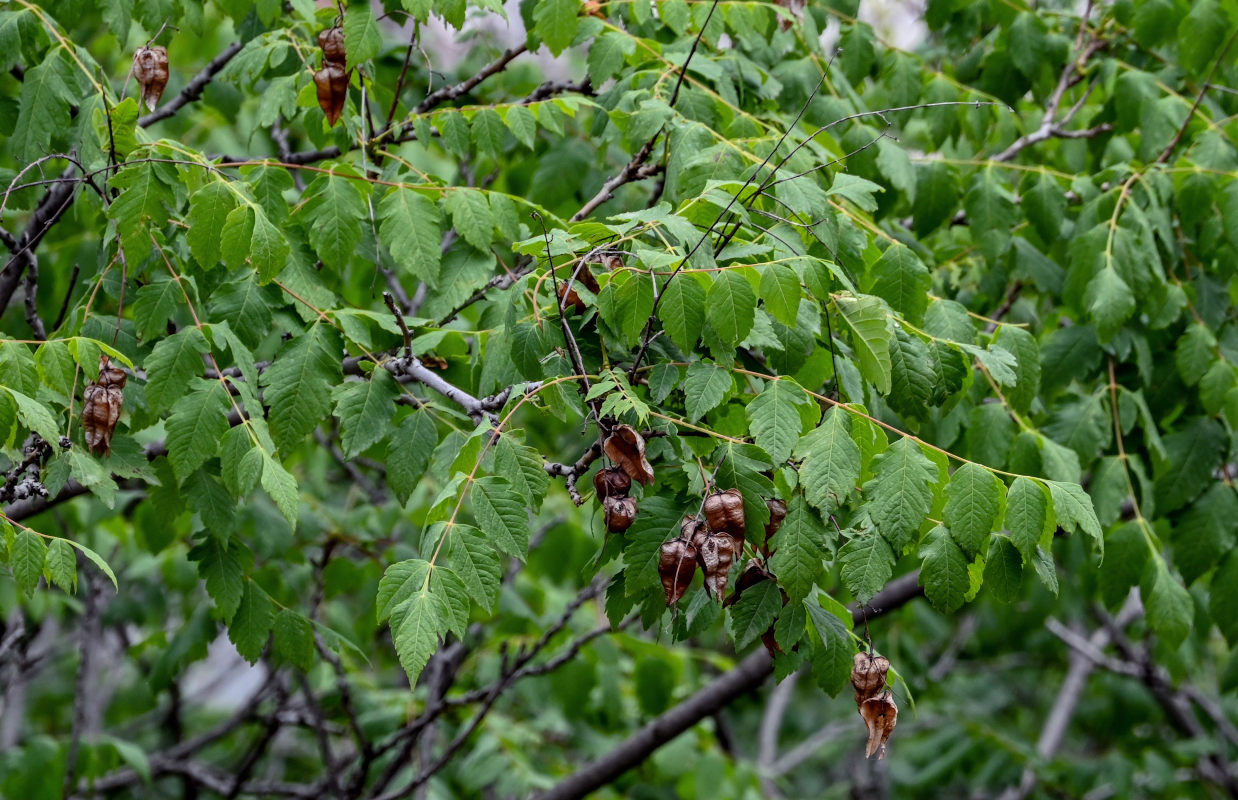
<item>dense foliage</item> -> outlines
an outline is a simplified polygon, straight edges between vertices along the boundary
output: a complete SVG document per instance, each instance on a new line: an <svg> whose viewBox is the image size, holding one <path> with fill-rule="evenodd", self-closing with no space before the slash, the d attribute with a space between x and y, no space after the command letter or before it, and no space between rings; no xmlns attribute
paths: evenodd
<svg viewBox="0 0 1238 800"><path fill-rule="evenodd" d="M13 0L0 7L0 225L10 254L0 276L0 562L0 796L175 797L630 796L1237 796L1238 503L1233 428L1238 422L1238 46L1238 1L1122 0L1113 3L929 0L927 41L912 53L886 46L852 0L523 0L412 1ZM890 695L878 680L857 696L900 705L886 760L864 762L866 727L843 690L860 649L890 658ZM704 511L713 532L696 541L681 521ZM430 30L449 30L466 46L450 59ZM490 32L495 23L525 33L505 51Z"/></svg>

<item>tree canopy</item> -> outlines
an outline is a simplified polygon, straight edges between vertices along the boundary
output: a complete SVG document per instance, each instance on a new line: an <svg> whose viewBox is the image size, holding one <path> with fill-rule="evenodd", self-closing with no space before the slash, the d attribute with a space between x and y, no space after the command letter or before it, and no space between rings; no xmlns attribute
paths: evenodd
<svg viewBox="0 0 1238 800"><path fill-rule="evenodd" d="M7 248L0 294L0 797L757 797L1238 797L1238 494L1238 45L1238 0L928 0L925 40L910 52L886 43L855 0L354 0L350 1L13 0L0 6L0 237Z"/></svg>

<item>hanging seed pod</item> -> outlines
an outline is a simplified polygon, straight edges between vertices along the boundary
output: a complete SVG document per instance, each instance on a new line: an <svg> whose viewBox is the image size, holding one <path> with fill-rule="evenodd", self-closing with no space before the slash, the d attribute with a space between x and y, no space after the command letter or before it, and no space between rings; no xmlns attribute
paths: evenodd
<svg viewBox="0 0 1238 800"><path fill-rule="evenodd" d="M850 679L855 691L857 704L877 694L884 688L890 664L889 660L882 656L876 656L863 652L855 653Z"/></svg>
<svg viewBox="0 0 1238 800"><path fill-rule="evenodd" d="M320 31L318 35L318 42L323 54L324 62L336 64L342 68L346 67L346 56L344 34L342 27L337 26Z"/></svg>
<svg viewBox="0 0 1238 800"><path fill-rule="evenodd" d="M880 759L885 759L887 742L897 722L897 707L890 692L886 691L864 700L860 705L859 711L868 729L868 738L865 751L866 757L870 758L877 753Z"/></svg>
<svg viewBox="0 0 1238 800"><path fill-rule="evenodd" d="M691 543L698 551L709 534L708 526L694 515L687 515L681 523L681 532L680 537L686 541Z"/></svg>
<svg viewBox="0 0 1238 800"><path fill-rule="evenodd" d="M771 557L776 549L770 545L770 541L780 528L787 514L787 507L785 501L778 499L767 499L766 503L770 513L770 520L765 526L765 540L760 549L767 560Z"/></svg>
<svg viewBox="0 0 1238 800"><path fill-rule="evenodd" d="M602 500L614 497L626 497L630 491L631 480L621 467L610 467L598 471L593 478L593 482L598 498Z"/></svg>
<svg viewBox="0 0 1238 800"><path fill-rule="evenodd" d="M85 387L83 395L85 401L82 416L85 441L90 451L98 455L107 455L110 451L110 442L121 413L123 402L123 391L127 378L125 371L110 366L109 359L103 355L100 359L100 371L98 377Z"/></svg>
<svg viewBox="0 0 1238 800"><path fill-rule="evenodd" d="M631 497L612 497L606 498L603 502L605 524L608 530L613 533L621 533L627 530L632 524L638 511L636 499Z"/></svg>
<svg viewBox="0 0 1238 800"><path fill-rule="evenodd" d="M778 645L775 636L774 627L771 625L768 629L761 634L761 640L767 651L771 659L775 658L776 653L783 651Z"/></svg>
<svg viewBox="0 0 1238 800"><path fill-rule="evenodd" d="M346 101L348 85L348 74L341 66L327 62L323 68L315 73L314 78L318 101L330 126L334 126L341 115Z"/></svg>
<svg viewBox="0 0 1238 800"><path fill-rule="evenodd" d="M798 22L802 22L804 13L805 0L774 0L775 4L789 10L793 16L794 20L779 15L779 29L784 32L788 31Z"/></svg>
<svg viewBox="0 0 1238 800"><path fill-rule="evenodd" d="M603 445L605 453L614 463L622 468L632 480L648 485L654 482L654 473L645 455L645 443L643 437L631 426L624 424L615 426Z"/></svg>
<svg viewBox="0 0 1238 800"><path fill-rule="evenodd" d="M745 567L738 578L732 594L723 602L723 606L730 606L737 602L745 591L753 586L773 578L771 573L755 560L750 560Z"/></svg>
<svg viewBox="0 0 1238 800"><path fill-rule="evenodd" d="M681 598L691 582L697 566L697 549L689 542L680 537L662 543L659 561L659 573L666 597L667 606L674 605Z"/></svg>
<svg viewBox="0 0 1238 800"><path fill-rule="evenodd" d="M565 281L559 285L558 296L562 301L562 308L573 307L579 312L584 312L588 306L576 291L575 285L580 284L596 295L601 291L598 281L589 268L588 262L577 262L570 281Z"/></svg>
<svg viewBox="0 0 1238 800"><path fill-rule="evenodd" d="M167 84L169 76L169 62L166 48L162 46L144 46L135 52L132 70L134 77L140 85L142 93L142 101L151 112L155 109Z"/></svg>
<svg viewBox="0 0 1238 800"><path fill-rule="evenodd" d="M738 489L731 488L723 492L717 492L706 497L703 507L705 519L712 531L725 532L736 540L736 552L742 551L745 534L745 519L742 496Z"/></svg>
<svg viewBox="0 0 1238 800"><path fill-rule="evenodd" d="M705 574L705 586L715 601L721 601L725 594L729 579L729 571L733 563L735 551L735 540L727 533L710 533L698 549L698 557Z"/></svg>

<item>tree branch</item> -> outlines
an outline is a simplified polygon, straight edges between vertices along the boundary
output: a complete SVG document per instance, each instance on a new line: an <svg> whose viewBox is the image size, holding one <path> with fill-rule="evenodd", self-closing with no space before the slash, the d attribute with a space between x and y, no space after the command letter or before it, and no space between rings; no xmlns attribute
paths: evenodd
<svg viewBox="0 0 1238 800"><path fill-rule="evenodd" d="M773 673L773 663L764 648L758 648L731 670L721 675L691 696L655 719L606 754L580 768L576 772L536 798L536 800L578 800L608 784L629 769L638 765L659 748L743 694L760 686ZM874 597L870 605L852 610L855 625L895 610L922 594L917 571L897 578Z"/></svg>

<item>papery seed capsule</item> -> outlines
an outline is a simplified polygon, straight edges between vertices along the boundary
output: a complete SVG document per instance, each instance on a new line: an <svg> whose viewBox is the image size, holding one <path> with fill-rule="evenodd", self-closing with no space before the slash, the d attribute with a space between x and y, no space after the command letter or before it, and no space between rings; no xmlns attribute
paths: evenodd
<svg viewBox="0 0 1238 800"><path fill-rule="evenodd" d="M84 402L82 421L85 441L89 449L97 455L105 455L110 452L110 442L122 411L123 391L128 377L123 370L110 366L110 360L104 355L100 359L100 371L98 377L86 386L83 393Z"/></svg>
<svg viewBox="0 0 1238 800"><path fill-rule="evenodd" d="M879 758L885 758L887 741L896 725L898 709L891 693L886 691L867 699L860 704L859 711L864 720L868 730L868 736L865 753L866 757L870 758L875 754L879 754Z"/></svg>
<svg viewBox="0 0 1238 800"><path fill-rule="evenodd" d="M593 478L593 483L598 497L603 500L609 497L623 497L628 495L631 485L631 479L621 467L610 467L598 471Z"/></svg>
<svg viewBox="0 0 1238 800"><path fill-rule="evenodd" d="M346 55L344 33L341 27L337 26L320 31L318 35L318 42L324 57L324 61L336 64L342 68L346 66Z"/></svg>
<svg viewBox="0 0 1238 800"><path fill-rule="evenodd" d="M134 77L140 85L142 92L142 101L152 112L156 107L169 80L169 62L166 48L162 46L140 48L135 52L132 69Z"/></svg>
<svg viewBox="0 0 1238 800"><path fill-rule="evenodd" d="M645 443L643 438L633 427L626 425L616 425L605 441L604 450L607 456L613 462L624 469L631 479L646 485L653 483L654 473L645 455Z"/></svg>
<svg viewBox="0 0 1238 800"><path fill-rule="evenodd" d="M621 533L627 530L632 524L638 511L636 499L628 496L620 497L607 497L603 502L604 512L604 521L608 530L613 533Z"/></svg>
<svg viewBox="0 0 1238 800"><path fill-rule="evenodd" d="M681 538L676 538L663 543L660 550L659 567L659 574L665 592L667 605L674 605L681 598L691 582L697 566L697 550L691 543Z"/></svg>
<svg viewBox="0 0 1238 800"><path fill-rule="evenodd" d="M348 73L340 66L329 62L313 75L319 104L323 111L330 126L334 126L341 115L346 101L348 85Z"/></svg>
<svg viewBox="0 0 1238 800"><path fill-rule="evenodd" d="M865 652L859 652L853 656L853 667L850 678L855 691L857 703L875 695L880 692L885 685L890 663L888 659L882 656L874 656Z"/></svg>
<svg viewBox="0 0 1238 800"><path fill-rule="evenodd" d="M687 515L681 523L681 532L680 537L686 541L690 542L698 551L705 539L709 534L708 527L703 520L698 519L695 515Z"/></svg>
<svg viewBox="0 0 1238 800"><path fill-rule="evenodd" d="M742 495L738 489L731 488L723 492L716 492L706 497L703 507L705 519L712 531L728 533L735 541L735 552L742 552L745 535L745 518Z"/></svg>
<svg viewBox="0 0 1238 800"><path fill-rule="evenodd" d="M698 549L698 558L704 570L706 587L713 599L721 601L725 593L729 579L729 571L734 559L735 549L734 539L728 533L710 533Z"/></svg>

